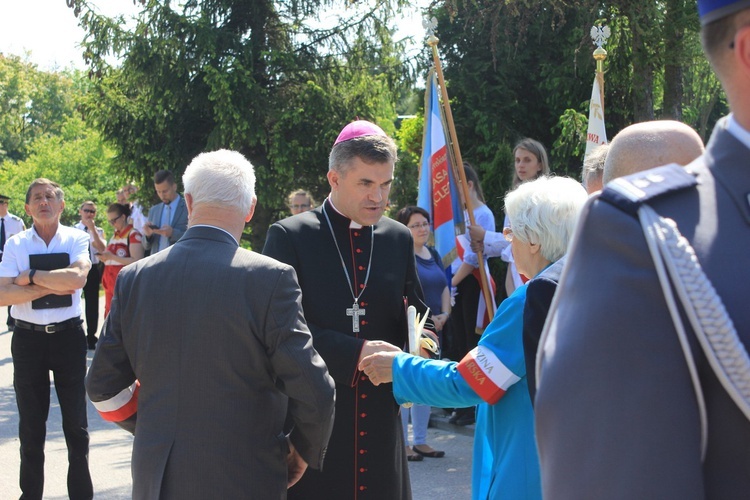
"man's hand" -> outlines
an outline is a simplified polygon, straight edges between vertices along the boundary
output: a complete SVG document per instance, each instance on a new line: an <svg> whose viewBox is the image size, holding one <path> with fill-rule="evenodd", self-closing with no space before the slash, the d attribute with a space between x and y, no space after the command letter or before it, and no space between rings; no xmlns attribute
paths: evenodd
<svg viewBox="0 0 750 500"><path fill-rule="evenodd" d="M81 222L86 226L90 233L96 231L95 221L94 221L93 217L91 218L86 217L81 219Z"/></svg>
<svg viewBox="0 0 750 500"><path fill-rule="evenodd" d="M166 237L166 238L170 238L171 237L173 232L173 228L170 225L166 224L165 225L158 229L154 229L153 232Z"/></svg>
<svg viewBox="0 0 750 500"><path fill-rule="evenodd" d="M290 451L286 458L286 462L288 474L288 483L287 488L290 488L300 480L309 465L306 462L296 450L291 441L288 441Z"/></svg>
<svg viewBox="0 0 750 500"><path fill-rule="evenodd" d="M365 341L364 345L361 350L359 358L358 363L361 363L364 358L372 354L383 351L389 351L398 353L403 351L399 348L389 343L384 341L375 340L373 341Z"/></svg>
<svg viewBox="0 0 750 500"><path fill-rule="evenodd" d="M154 232L154 228L152 227L150 222L147 222L143 227L143 235L147 237L151 237Z"/></svg>
<svg viewBox="0 0 750 500"><path fill-rule="evenodd" d="M26 286L31 284L30 281L29 276L31 269L23 271L13 280L13 284L20 286Z"/></svg>
<svg viewBox="0 0 750 500"><path fill-rule="evenodd" d="M383 383L389 383L393 381L392 368L395 357L402 351L380 351L370 355L361 360L358 366L359 370L365 373L373 384L377 386Z"/></svg>

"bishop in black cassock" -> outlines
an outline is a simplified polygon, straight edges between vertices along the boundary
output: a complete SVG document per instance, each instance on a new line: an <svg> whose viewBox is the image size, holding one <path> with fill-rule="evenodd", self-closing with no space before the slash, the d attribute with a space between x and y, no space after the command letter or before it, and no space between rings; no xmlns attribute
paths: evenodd
<svg viewBox="0 0 750 500"><path fill-rule="evenodd" d="M356 211L351 192L336 197L336 189L350 190L352 186L333 185L342 179L333 179L328 171L333 194L321 207L280 221L270 226L263 253L295 267L303 294L302 299L305 316L314 340L314 346L323 358L336 384L336 411L334 427L322 471L308 470L298 484L289 490L289 499L410 499L411 491L400 419L390 383L375 387L356 366L366 341L381 340L402 348L408 343L405 304L414 305L421 315L426 311L417 274L411 234L405 226L385 217L376 218L373 225L361 225L342 213L347 210ZM348 176L368 175L369 163L358 162L358 170L344 174ZM377 202L383 209L387 199L387 189L384 199ZM355 306L352 292L359 297ZM340 199L341 207L334 206Z"/></svg>

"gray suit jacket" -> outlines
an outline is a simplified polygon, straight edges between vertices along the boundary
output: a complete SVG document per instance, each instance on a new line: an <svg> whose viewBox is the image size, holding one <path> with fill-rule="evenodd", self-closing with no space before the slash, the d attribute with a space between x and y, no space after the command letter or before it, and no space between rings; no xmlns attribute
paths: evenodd
<svg viewBox="0 0 750 500"><path fill-rule="evenodd" d="M302 314L301 293L292 267L239 247L229 233L206 226L190 228L176 245L124 268L118 276L112 306L86 380L87 393L100 411L138 379L137 414L118 416L135 427L132 463L134 499L286 498L286 457L288 450L283 427L287 414L294 425L290 440L312 468L321 468L332 425L335 387L323 361L312 346L312 339Z"/></svg>
<svg viewBox="0 0 750 500"><path fill-rule="evenodd" d="M180 196L175 212L172 217L172 225L173 230L172 235L169 239L169 244L172 245L180 239L187 229L188 219L187 207L183 196ZM157 226L161 226L162 213L164 209L164 203L162 202L152 207L148 213L148 223L153 224ZM157 239L159 235L153 234L149 237L144 236L142 242L144 249L149 250L153 247L156 248Z"/></svg>
<svg viewBox="0 0 750 500"><path fill-rule="evenodd" d="M558 300L547 321L548 337L541 351L541 377L536 399L536 426L545 498L556 499L656 499L747 498L750 487L750 424L721 386L685 320L706 401L708 421L708 447L705 462L701 463L700 423L696 398L683 354L640 226L631 209L615 202L606 188L599 199L592 200L585 209L557 291ZM745 346L750 346L750 309L748 305L750 230L750 151L727 130L723 121L718 124L704 155L686 168L695 178L669 166L629 177L633 186L658 213L675 221L681 232L691 243L702 266L725 305ZM687 179L683 186L674 184L678 178Z"/></svg>

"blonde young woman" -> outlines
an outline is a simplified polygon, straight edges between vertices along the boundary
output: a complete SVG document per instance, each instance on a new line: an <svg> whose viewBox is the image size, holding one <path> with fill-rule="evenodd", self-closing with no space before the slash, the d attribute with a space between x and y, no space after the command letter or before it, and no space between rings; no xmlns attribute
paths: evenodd
<svg viewBox="0 0 750 500"><path fill-rule="evenodd" d="M509 244L500 232L488 231L478 225L469 227L472 251L482 251L486 257L501 257L508 265L508 270L505 281L505 287L508 297L517 288L532 277L528 276L522 277L515 264ZM516 144L513 151L514 159L514 166L512 184L512 189L516 189L520 184L549 174L550 170L547 152L541 143L531 138L524 138ZM508 227L509 221L506 213L503 227Z"/></svg>

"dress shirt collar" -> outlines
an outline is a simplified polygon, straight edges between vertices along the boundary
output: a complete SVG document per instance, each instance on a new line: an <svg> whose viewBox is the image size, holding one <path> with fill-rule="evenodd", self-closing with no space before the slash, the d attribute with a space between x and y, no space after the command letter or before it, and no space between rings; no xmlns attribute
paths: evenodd
<svg viewBox="0 0 750 500"><path fill-rule="evenodd" d="M333 203L330 196L325 200L333 210L328 210L327 213L331 216L332 222L339 224L344 224L348 225L349 229L359 229L363 227L363 226L349 218L338 210Z"/></svg>
<svg viewBox="0 0 750 500"><path fill-rule="evenodd" d="M177 193L175 199L173 200L169 203L165 203L165 206L169 205L171 209L171 213L174 214L174 210L175 210L179 202L181 197L180 197L179 193Z"/></svg>
<svg viewBox="0 0 750 500"><path fill-rule="evenodd" d="M85 224L81 221L77 222L74 227L78 229L82 230L89 233L88 229ZM95 226L96 231L99 233L103 232L102 228Z"/></svg>
<svg viewBox="0 0 750 500"><path fill-rule="evenodd" d="M742 142L744 146L750 149L750 132L741 126L734 117L734 115L730 114L727 121L726 129L734 136L740 141Z"/></svg>
<svg viewBox="0 0 750 500"><path fill-rule="evenodd" d="M239 247L239 243L237 240L234 235L233 235L228 231L224 229L217 226L206 224L196 224L198 225L189 226L192 228L196 228L200 227L209 228L215 229L224 232L232 238Z"/></svg>
<svg viewBox="0 0 750 500"><path fill-rule="evenodd" d="M32 239L37 239L42 242L48 246L42 237L37 232L35 224L32 223L31 230L30 234ZM56 231L53 237L50 241L50 245L53 240L60 240L60 232L61 224L58 220Z"/></svg>

